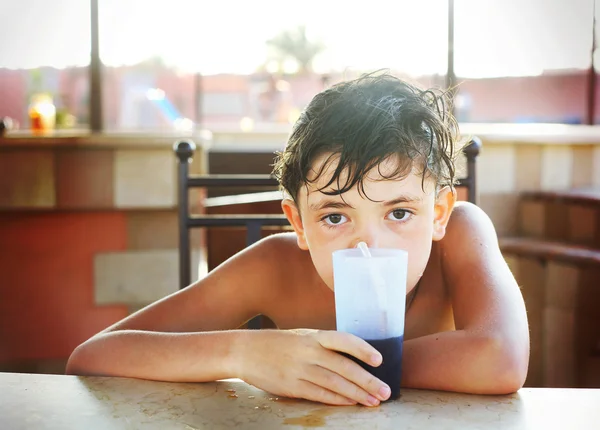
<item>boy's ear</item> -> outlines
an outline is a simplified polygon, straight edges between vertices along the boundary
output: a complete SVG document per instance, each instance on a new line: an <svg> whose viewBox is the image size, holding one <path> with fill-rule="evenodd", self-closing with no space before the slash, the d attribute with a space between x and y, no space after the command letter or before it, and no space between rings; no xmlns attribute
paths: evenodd
<svg viewBox="0 0 600 430"><path fill-rule="evenodd" d="M283 211L291 225L295 231L297 235L297 242L300 249L304 250L308 250L308 247L304 231L302 220L300 215L299 210L295 202L288 198L284 198L281 203Z"/></svg>
<svg viewBox="0 0 600 430"><path fill-rule="evenodd" d="M445 235L448 222L457 198L456 190L453 187L447 186L439 190L434 207L434 217L433 240L438 241L442 239Z"/></svg>

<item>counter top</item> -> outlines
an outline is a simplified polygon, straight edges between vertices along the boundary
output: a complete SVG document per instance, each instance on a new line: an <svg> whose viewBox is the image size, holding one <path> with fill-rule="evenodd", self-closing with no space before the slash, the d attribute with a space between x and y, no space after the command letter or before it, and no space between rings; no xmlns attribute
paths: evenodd
<svg viewBox="0 0 600 430"><path fill-rule="evenodd" d="M282 150L291 130L291 125L269 124L249 132L231 127L216 128L189 133L165 132L107 132L95 134L85 130L59 130L46 135L33 135L30 131L24 130L11 131L4 136L0 136L0 149L25 147L32 148L44 147L99 148L158 148L172 145L175 141L186 138L191 139L206 150L221 152L270 152ZM585 125L549 124L461 123L459 127L464 140L474 135L482 139L484 144L510 144L571 145L600 145L600 127Z"/></svg>
<svg viewBox="0 0 600 430"><path fill-rule="evenodd" d="M197 146L201 144L204 149L209 148L212 137L211 133L207 131L201 131L187 134L173 133L146 133L142 132L120 133L100 133L96 134L83 130L62 130L43 135L35 135L25 131L10 132L0 138L0 149L12 149L29 148L33 149L46 148L63 148L102 149L118 149L122 148L133 149L148 149L171 148L176 141L186 139L192 139Z"/></svg>
<svg viewBox="0 0 600 430"><path fill-rule="evenodd" d="M535 429L554 428L587 429L597 428L600 418L600 389L522 389L517 393L505 396L483 396L420 390L403 390L400 399L374 408L360 406L346 407L333 407L306 401L278 398L238 380L229 380L210 383L168 383L121 378L83 377L52 375L0 373L0 427L13 430L28 429L44 430L57 429L179 429L186 430L235 428L246 429L298 429L302 428L377 429Z"/></svg>

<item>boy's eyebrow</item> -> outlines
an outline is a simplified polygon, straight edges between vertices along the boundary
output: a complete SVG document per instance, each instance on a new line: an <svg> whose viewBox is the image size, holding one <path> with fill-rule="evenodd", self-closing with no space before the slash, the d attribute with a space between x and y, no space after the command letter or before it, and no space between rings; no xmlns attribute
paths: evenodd
<svg viewBox="0 0 600 430"><path fill-rule="evenodd" d="M354 208L347 203L343 201L329 199L325 199L319 202L310 204L309 207L311 211L319 211L325 209L339 209Z"/></svg>
<svg viewBox="0 0 600 430"><path fill-rule="evenodd" d="M325 199L319 202L310 204L309 207L311 211L319 211L325 209L344 209L349 208L353 209L354 207L347 203L342 201L329 199ZM420 197L405 195L403 195L388 201L383 201L379 203L385 206L394 206L398 204L407 203L420 203L423 199Z"/></svg>
<svg viewBox="0 0 600 430"><path fill-rule="evenodd" d="M403 203L418 203L422 202L423 198L414 196L407 195L403 195L388 201L381 202L385 206L392 206Z"/></svg>

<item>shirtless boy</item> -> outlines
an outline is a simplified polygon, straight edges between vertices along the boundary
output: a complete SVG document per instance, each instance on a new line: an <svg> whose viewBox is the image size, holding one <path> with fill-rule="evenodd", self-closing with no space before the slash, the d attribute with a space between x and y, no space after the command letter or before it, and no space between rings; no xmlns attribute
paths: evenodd
<svg viewBox="0 0 600 430"><path fill-rule="evenodd" d="M295 232L270 236L236 255L197 282L150 305L102 331L75 349L68 362L67 373L82 375L108 375L168 381L210 381L236 377L274 394L340 405L355 404L374 406L389 397L390 388L339 351L375 366L383 360L378 351L356 336L336 331L331 252L354 247L363 240L371 248L398 248L408 250L409 260L402 386L473 393L503 394L519 390L526 377L529 354L528 324L522 295L501 254L492 222L479 207L465 202L456 202L454 158L457 124L445 110L443 95L418 89L388 74L373 74L333 86L314 97L301 116L274 168L285 194L281 205ZM240 326L259 313L267 316L277 325L277 330L239 330Z"/></svg>

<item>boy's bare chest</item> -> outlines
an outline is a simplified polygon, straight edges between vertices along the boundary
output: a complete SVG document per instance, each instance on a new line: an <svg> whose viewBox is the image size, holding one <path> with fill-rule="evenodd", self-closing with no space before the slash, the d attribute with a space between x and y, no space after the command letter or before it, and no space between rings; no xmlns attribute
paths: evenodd
<svg viewBox="0 0 600 430"><path fill-rule="evenodd" d="M285 287L286 292L282 294L277 306L269 310L269 316L280 329L305 328L328 330L336 330L334 293L314 275L308 283L305 277L303 282L297 284L291 280ZM405 339L409 339L440 332L454 329L454 324L451 306L439 268L434 265L426 270L416 290L413 298L407 296L407 311L405 323Z"/></svg>

